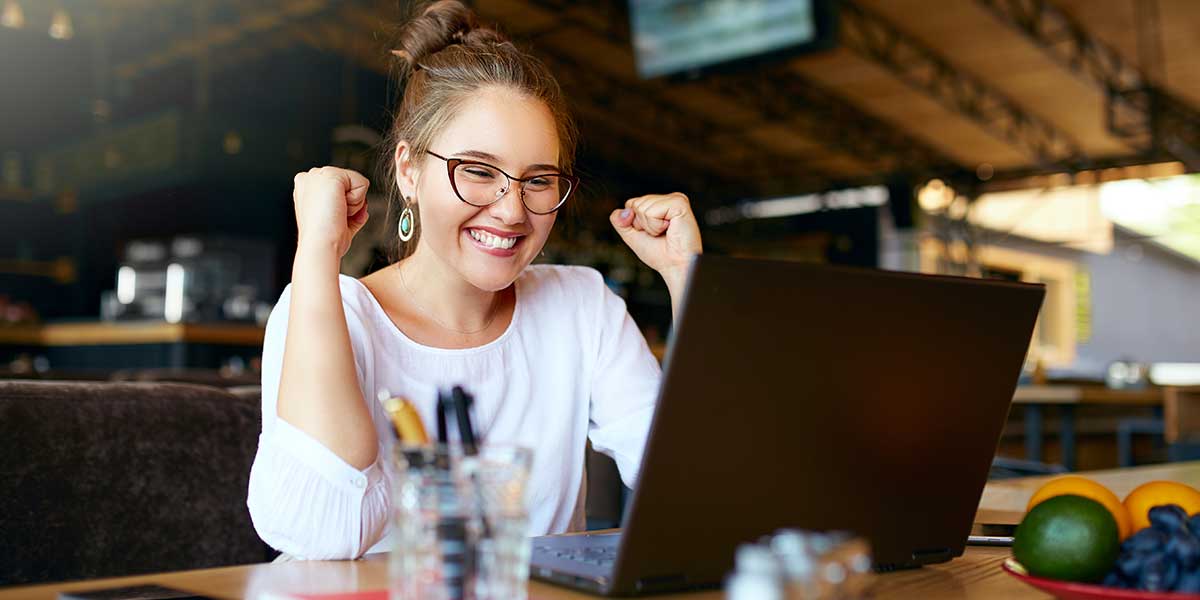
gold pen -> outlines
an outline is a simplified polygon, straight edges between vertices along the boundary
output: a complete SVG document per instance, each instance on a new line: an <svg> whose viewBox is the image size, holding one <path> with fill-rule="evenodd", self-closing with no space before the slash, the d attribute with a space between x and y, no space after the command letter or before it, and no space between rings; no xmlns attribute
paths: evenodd
<svg viewBox="0 0 1200 600"><path fill-rule="evenodd" d="M429 443L429 439L422 422L419 414L411 402L401 397L391 397L387 390L381 390L378 396L394 427L401 441L406 444L425 445Z"/></svg>

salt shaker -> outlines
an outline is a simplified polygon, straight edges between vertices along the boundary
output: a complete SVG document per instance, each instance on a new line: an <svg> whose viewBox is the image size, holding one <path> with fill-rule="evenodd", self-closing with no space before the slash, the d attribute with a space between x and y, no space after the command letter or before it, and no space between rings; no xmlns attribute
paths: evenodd
<svg viewBox="0 0 1200 600"><path fill-rule="evenodd" d="M736 555L736 571L726 579L726 600L785 600L785 593L783 571L779 560L769 547L756 544L743 544L738 549Z"/></svg>

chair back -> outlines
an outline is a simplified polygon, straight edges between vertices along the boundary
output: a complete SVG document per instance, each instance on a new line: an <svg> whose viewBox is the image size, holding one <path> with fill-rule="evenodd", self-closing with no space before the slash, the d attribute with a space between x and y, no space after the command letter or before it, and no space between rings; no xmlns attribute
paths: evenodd
<svg viewBox="0 0 1200 600"><path fill-rule="evenodd" d="M256 450L261 418L259 402L237 397L213 386L168 383L64 382L0 380L0 585L101 577L261 562L272 555L253 528L246 504L249 474Z"/></svg>

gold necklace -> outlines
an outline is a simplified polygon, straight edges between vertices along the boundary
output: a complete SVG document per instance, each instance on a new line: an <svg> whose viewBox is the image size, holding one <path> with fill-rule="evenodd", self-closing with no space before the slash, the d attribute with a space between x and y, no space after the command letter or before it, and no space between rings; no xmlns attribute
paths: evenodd
<svg viewBox="0 0 1200 600"><path fill-rule="evenodd" d="M412 303L423 313L444 329L458 333L462 335L472 335L480 333L486 330L490 327L498 313L498 302L500 298L500 292L496 293L490 309L491 315L485 324L480 329L469 331L463 331L447 325L440 320L416 300L416 298L411 289L408 285L399 264L397 264L396 269L400 280Z"/></svg>

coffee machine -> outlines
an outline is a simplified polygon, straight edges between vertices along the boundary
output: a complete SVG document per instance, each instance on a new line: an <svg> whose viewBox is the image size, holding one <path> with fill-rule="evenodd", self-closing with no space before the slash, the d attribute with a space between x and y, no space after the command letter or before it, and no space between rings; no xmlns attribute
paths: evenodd
<svg viewBox="0 0 1200 600"><path fill-rule="evenodd" d="M275 286L274 244L259 240L216 237L181 236L166 240L133 240L126 245L117 271L116 288L103 294L101 316L107 320L159 320L172 323L238 321L263 323L269 313Z"/></svg>

